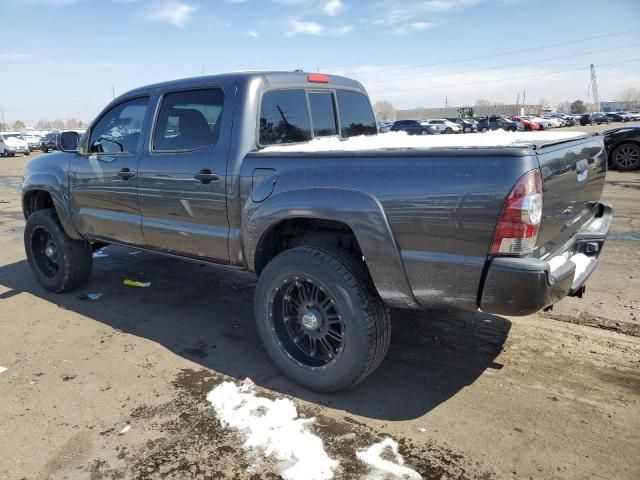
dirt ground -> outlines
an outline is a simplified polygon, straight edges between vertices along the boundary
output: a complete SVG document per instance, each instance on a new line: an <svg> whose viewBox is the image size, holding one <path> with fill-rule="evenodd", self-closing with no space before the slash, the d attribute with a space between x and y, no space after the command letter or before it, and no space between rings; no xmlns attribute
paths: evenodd
<svg viewBox="0 0 640 480"><path fill-rule="evenodd" d="M640 173L609 172L604 198L616 208L615 223L599 267L588 283L585 299L565 299L551 312L518 318L459 312L395 312L390 352L378 371L354 389L335 395L316 394L295 386L277 371L262 348L255 329L252 306L254 279L250 276L147 253L132 254L131 249L109 246L105 257L95 259L91 282L79 291L58 296L42 289L28 270L22 244L23 225L18 189L21 169L28 158L0 159L0 365L8 369L0 374L0 479L240 479L279 478L268 461L260 472L250 473L239 432L223 428L204 398L222 380L254 379L260 396L293 399L302 415L317 417L313 429L323 439L327 452L342 464L335 478L362 478L367 472L354 453L388 436L398 441L406 463L427 479L640 479ZM124 278L151 281L150 288L131 288L121 285ZM83 300L86 293L103 293L98 301Z"/></svg>

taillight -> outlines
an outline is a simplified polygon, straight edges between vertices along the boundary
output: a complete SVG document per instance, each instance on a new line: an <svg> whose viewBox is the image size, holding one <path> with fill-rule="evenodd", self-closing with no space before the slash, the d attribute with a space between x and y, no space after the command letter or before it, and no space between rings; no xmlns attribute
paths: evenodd
<svg viewBox="0 0 640 480"><path fill-rule="evenodd" d="M542 193L542 182L539 170L535 169L529 172L520 179L510 193L504 205L494 236L491 249L491 254L506 255L520 255L532 253L535 247L541 223L543 202Z"/></svg>

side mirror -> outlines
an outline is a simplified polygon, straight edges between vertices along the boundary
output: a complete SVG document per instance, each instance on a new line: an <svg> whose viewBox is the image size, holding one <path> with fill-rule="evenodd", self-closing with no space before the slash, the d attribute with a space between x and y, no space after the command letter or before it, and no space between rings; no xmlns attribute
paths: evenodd
<svg viewBox="0 0 640 480"><path fill-rule="evenodd" d="M77 152L80 138L80 136L77 132L73 131L68 131L60 133L58 137L58 147L60 151L67 152Z"/></svg>

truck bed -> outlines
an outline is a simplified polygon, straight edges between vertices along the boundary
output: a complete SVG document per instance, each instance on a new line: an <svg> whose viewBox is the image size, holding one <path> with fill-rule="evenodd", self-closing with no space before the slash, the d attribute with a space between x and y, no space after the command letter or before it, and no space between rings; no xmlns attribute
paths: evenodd
<svg viewBox="0 0 640 480"><path fill-rule="evenodd" d="M520 132L491 131L481 134L435 135L411 136L404 132L392 132L371 136L358 136L343 140L336 137L326 137L302 143L272 146L264 148L261 152L277 152L306 153L333 152L337 151L351 152L390 150L460 148L532 147L538 148L545 145L558 143L593 135L588 133L572 131L552 132Z"/></svg>

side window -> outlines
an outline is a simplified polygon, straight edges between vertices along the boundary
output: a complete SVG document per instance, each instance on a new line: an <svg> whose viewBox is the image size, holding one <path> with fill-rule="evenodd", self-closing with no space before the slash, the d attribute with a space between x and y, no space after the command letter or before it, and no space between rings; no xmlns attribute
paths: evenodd
<svg viewBox="0 0 640 480"><path fill-rule="evenodd" d="M374 115L368 98L363 94L356 92L337 90L337 98L340 114L341 136L346 138L357 135L370 135L378 133Z"/></svg>
<svg viewBox="0 0 640 480"><path fill-rule="evenodd" d="M292 89L291 90L269 91L263 95L260 116L260 130L259 141L261 145L269 145L286 143L303 142L311 139L311 129L305 89Z"/></svg>
<svg viewBox="0 0 640 480"><path fill-rule="evenodd" d="M141 136L142 127L148 105L148 96L123 102L115 106L106 113L91 130L89 145L89 153L107 153L111 154L122 153L132 153L138 149Z"/></svg>
<svg viewBox="0 0 640 480"><path fill-rule="evenodd" d="M337 127L333 94L330 92L309 92L309 101L313 126L314 136L328 136L337 135Z"/></svg>
<svg viewBox="0 0 640 480"><path fill-rule="evenodd" d="M163 98L156 122L154 133L153 151L179 151L192 150L216 144L220 133L220 122L223 104L223 93L221 89L200 89L202 90L183 91L166 94Z"/></svg>

